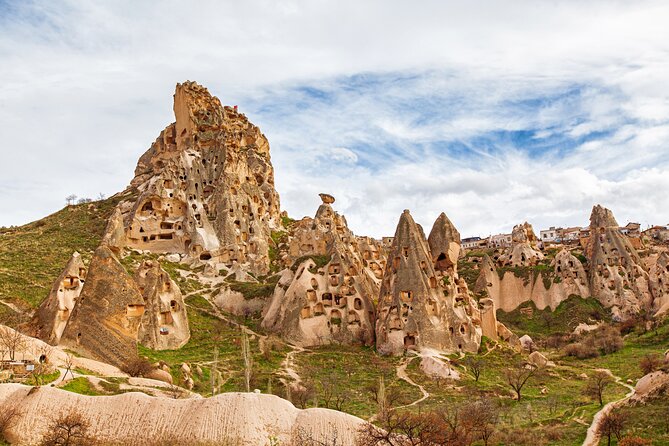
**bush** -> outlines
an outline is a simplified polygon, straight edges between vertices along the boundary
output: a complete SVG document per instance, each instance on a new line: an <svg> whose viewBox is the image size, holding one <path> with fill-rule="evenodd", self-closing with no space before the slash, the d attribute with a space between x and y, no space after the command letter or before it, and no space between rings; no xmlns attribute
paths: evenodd
<svg viewBox="0 0 669 446"><path fill-rule="evenodd" d="M599 351L595 347L588 345L584 343L579 342L577 343L573 343L566 346L563 351L565 356L570 356L575 357L579 359L585 359L594 358L599 356Z"/></svg>
<svg viewBox="0 0 669 446"><path fill-rule="evenodd" d="M608 326L603 326L594 332L590 337L594 342L595 347L599 349L602 354L610 354L618 351L622 348L624 343L619 331L612 327Z"/></svg>
<svg viewBox="0 0 669 446"><path fill-rule="evenodd" d="M659 370L663 363L663 361L659 355L653 354L646 354L640 361L640 367L644 375Z"/></svg>
<svg viewBox="0 0 669 446"><path fill-rule="evenodd" d="M135 358L127 362L121 369L124 372L133 377L137 377L146 376L153 368L152 364L148 360L144 358Z"/></svg>

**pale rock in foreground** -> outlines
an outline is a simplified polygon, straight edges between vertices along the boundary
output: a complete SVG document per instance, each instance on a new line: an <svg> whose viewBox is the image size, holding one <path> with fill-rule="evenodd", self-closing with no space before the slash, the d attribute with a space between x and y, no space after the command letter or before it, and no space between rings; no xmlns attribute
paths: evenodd
<svg viewBox="0 0 669 446"><path fill-rule="evenodd" d="M269 444L270 438L274 437L283 445L301 446L300 432L318 441L326 442L336 436L342 446L354 446L356 433L364 421L348 414L326 409L296 409L291 403L276 396L251 393L227 393L204 399L175 399L150 397L142 393L128 393L120 395L99 397L85 396L50 387L33 388L16 384L1 384L0 389L0 411L10 407L19 409L19 417L4 434L14 444L34 444L40 441L53 418L66 413L77 411L89 422L91 435L105 444L141 445L162 443L184 445L233 443L242 446L253 446Z"/></svg>

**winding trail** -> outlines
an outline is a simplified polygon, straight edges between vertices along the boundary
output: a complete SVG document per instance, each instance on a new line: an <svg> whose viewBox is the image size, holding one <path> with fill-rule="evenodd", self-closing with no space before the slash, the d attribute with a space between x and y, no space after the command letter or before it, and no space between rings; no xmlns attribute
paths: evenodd
<svg viewBox="0 0 669 446"><path fill-rule="evenodd" d="M407 366L418 356L413 356L405 361L397 367L396 372L399 379L403 380L412 386L417 387L420 391L422 393L422 397L406 405L395 407L398 409L414 406L427 399L431 394L425 390L423 386L416 383L407 375L406 370Z"/></svg>
<svg viewBox="0 0 669 446"><path fill-rule="evenodd" d="M228 323L235 325L243 331L250 335L256 336L260 339L264 340L269 337L266 335L262 335L254 331L247 326L233 319L226 316L212 300L211 295L212 289L200 289L187 294L183 297L185 305L194 309L203 311L211 316L215 317ZM295 356L300 353L304 353L305 349L296 345L288 343L279 339L279 342L291 349L284 359L281 364L286 379L281 379L284 384L288 385L290 380L294 384L299 385L302 381L294 366L295 362ZM208 310L200 307L195 307L186 303L185 298L195 294L199 294L208 302L212 309Z"/></svg>
<svg viewBox="0 0 669 446"><path fill-rule="evenodd" d="M606 371L614 377L615 383L625 387L630 390L624 397L618 400L607 403L600 411L596 413L591 424L587 430L587 434L582 446L598 446L601 436L598 431L598 427L601 419L612 410L623 403L631 397L635 392L634 387L622 381L622 378L614 375L607 369L596 369Z"/></svg>

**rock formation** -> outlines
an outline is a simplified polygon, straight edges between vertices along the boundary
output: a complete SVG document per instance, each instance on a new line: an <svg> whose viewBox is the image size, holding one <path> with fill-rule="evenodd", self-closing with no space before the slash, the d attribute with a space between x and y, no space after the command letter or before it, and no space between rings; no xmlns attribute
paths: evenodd
<svg viewBox="0 0 669 446"><path fill-rule="evenodd" d="M586 253L590 270L590 284L591 294L605 306L612 308L615 318L622 318L637 313L642 309L649 310L652 304L652 297L650 293L648 273L644 270L640 257L627 239L619 231L619 226L610 210L597 205L593 208L590 219L590 236L586 248Z"/></svg>
<svg viewBox="0 0 669 446"><path fill-rule="evenodd" d="M530 223L525 223L514 226L512 233L512 244L505 254L499 257L499 263L503 265L524 266L535 265L541 261L544 257L542 253L537 250L537 238Z"/></svg>
<svg viewBox="0 0 669 446"><path fill-rule="evenodd" d="M180 253L192 258L231 266L236 263L244 265L254 274L263 275L269 271L268 242L271 227L279 226L279 197L274 188L274 176L270 158L268 141L258 128L249 122L247 118L231 107L225 107L203 87L193 82L178 83L174 97L174 110L176 122L168 126L149 149L139 160L131 186L137 193L136 199L127 200L119 205L123 215L126 246L158 253Z"/></svg>
<svg viewBox="0 0 669 446"><path fill-rule="evenodd" d="M401 354L407 349L434 349L440 351L477 351L480 343L481 331L478 310L471 301L466 283L458 278L455 266L447 263L453 259L457 260L456 248L451 246L451 242L457 244L454 229L447 218L440 216L433 229L431 237L434 247L440 252L433 256L421 227L415 223L407 209L400 218L391 247L380 290L376 328L377 348L380 352L394 355Z"/></svg>
<svg viewBox="0 0 669 446"><path fill-rule="evenodd" d="M42 303L36 312L32 325L35 330L35 336L53 345L58 344L84 285L86 274L86 269L79 253L74 252L63 271L54 284L48 296Z"/></svg>
<svg viewBox="0 0 669 446"><path fill-rule="evenodd" d="M657 316L669 314L669 252L663 251L658 257L650 271L651 288L654 299L653 303L652 310Z"/></svg>
<svg viewBox="0 0 669 446"><path fill-rule="evenodd" d="M554 310L563 301L574 295L580 296L585 298L590 296L587 273L580 261L567 250L562 250L555 257L543 270L535 270L525 266L517 265L515 271L508 270L504 272L501 278L494 262L486 255L480 267L480 271L474 291L478 293L484 292L493 300L495 308L508 312L513 310L524 302L531 301L540 309L548 307ZM516 275L519 270L524 275Z"/></svg>
<svg viewBox="0 0 669 446"><path fill-rule="evenodd" d="M175 444L187 446L208 444L250 446L265 445L274 437L278 444L289 446L304 446L312 437L315 444L324 444L336 437L338 444L349 446L356 444L356 436L364 421L357 417L333 410L318 408L299 410L288 401L273 395L250 393L225 393L209 398L178 399L151 397L143 393L133 392L112 396L86 396L47 386L35 387L4 383L0 388L0 410L6 411L10 408L18 408L17 416L3 434L13 444L39 444L57 415L78 412L89 425L88 433L102 444L128 445L149 444Z"/></svg>
<svg viewBox="0 0 669 446"><path fill-rule="evenodd" d="M385 265L385 260L381 254L378 242L365 238L356 238L347 225L345 218L334 211L331 206L335 199L330 195L321 194L322 202L313 219L307 217L294 224L288 245L288 253L285 262L293 267L284 271L270 303L265 312L262 325L266 329L280 333L287 339L303 346L334 342L373 344L374 336L374 300L378 294L380 272ZM315 260L319 260L322 265L317 265Z"/></svg>
<svg viewBox="0 0 669 446"><path fill-rule="evenodd" d="M100 246L95 252L90 264L86 282L62 335L60 343L93 358L118 366L122 366L137 357L136 344L138 329L143 316L134 310L143 307L144 301L136 283L128 274L107 246Z"/></svg>
<svg viewBox="0 0 669 446"><path fill-rule="evenodd" d="M138 340L142 345L156 350L175 349L179 348L186 344L190 337L189 324L181 292L178 286L160 266L158 262L152 261L144 261L135 274L135 279L142 293L144 302L142 306L128 307L127 312L128 316L135 315L141 315L141 320L138 332Z"/></svg>

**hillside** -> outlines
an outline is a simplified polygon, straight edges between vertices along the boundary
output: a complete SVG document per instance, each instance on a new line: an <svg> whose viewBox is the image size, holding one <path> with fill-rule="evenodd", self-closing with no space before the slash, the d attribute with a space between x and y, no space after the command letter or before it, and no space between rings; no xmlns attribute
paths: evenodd
<svg viewBox="0 0 669 446"><path fill-rule="evenodd" d="M55 213L34 222L22 226L0 229L0 300L16 305L20 308L27 310L36 308L47 295L53 284L74 251L80 252L85 260L89 260L94 249L99 245L110 215L122 196L118 194L113 197L94 202L67 206Z"/></svg>

